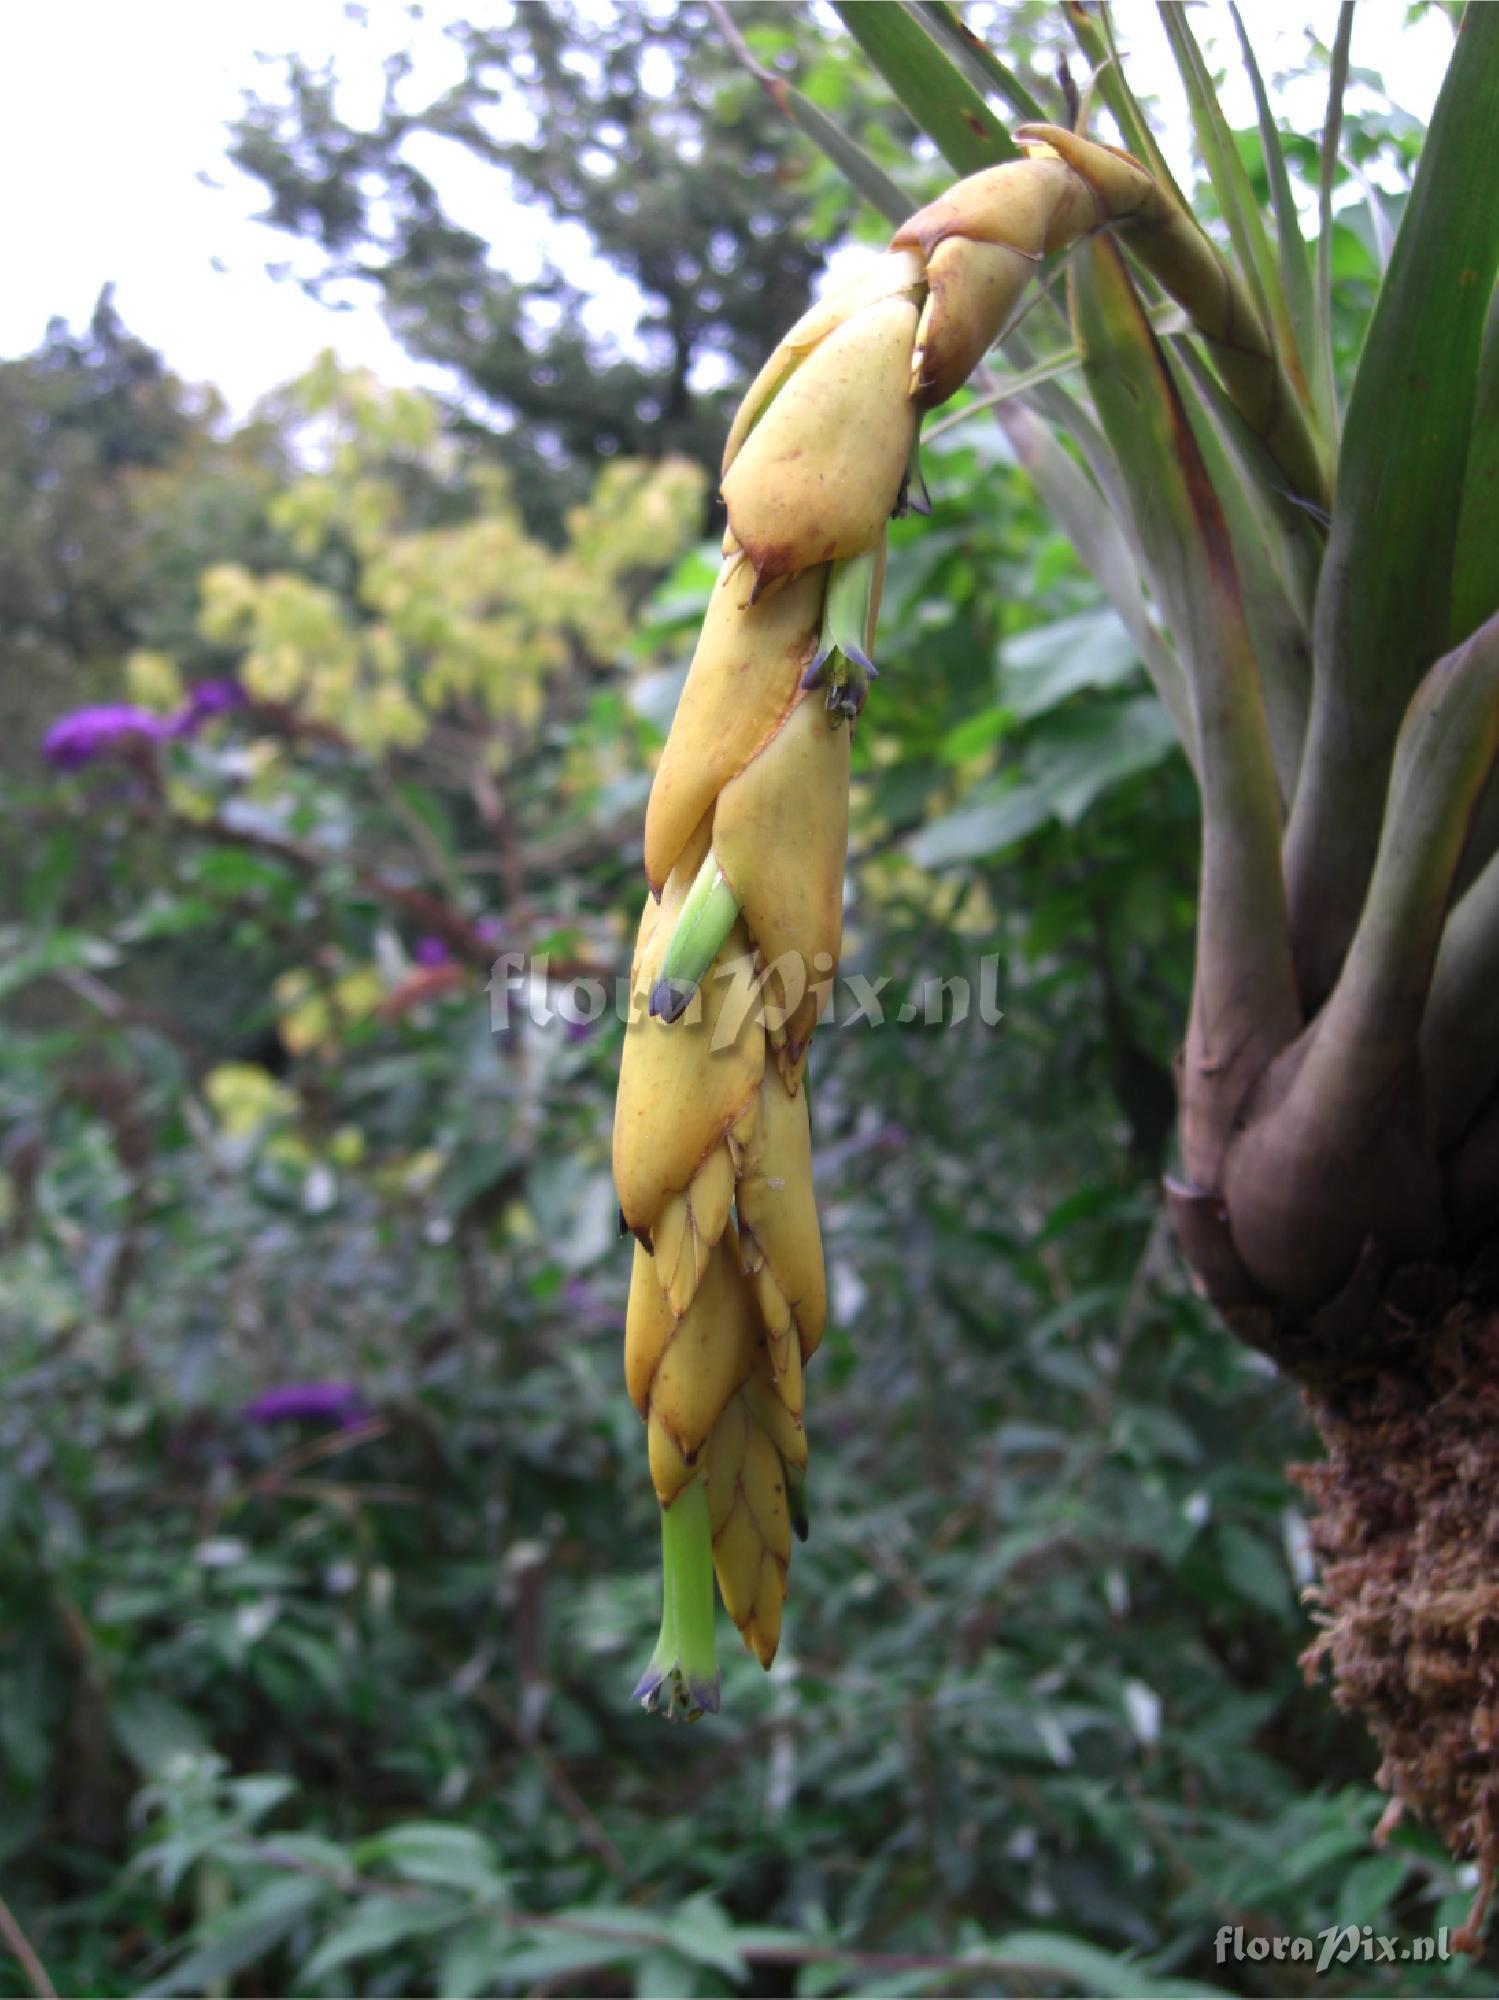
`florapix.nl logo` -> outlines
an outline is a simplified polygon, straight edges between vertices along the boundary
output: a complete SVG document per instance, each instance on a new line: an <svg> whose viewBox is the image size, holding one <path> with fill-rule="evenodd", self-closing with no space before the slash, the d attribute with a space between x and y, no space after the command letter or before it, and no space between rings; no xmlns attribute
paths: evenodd
<svg viewBox="0 0 1499 2000"><path fill-rule="evenodd" d="M789 952L766 964L749 952L715 965L672 1026L710 1032L714 1049L732 1048L750 1018L758 1019L768 1031L777 1032L811 994L819 1000L822 1027L948 1028L970 1023L993 1029L1005 1018L1000 1003L1001 955L985 954L968 973L934 975L899 988L889 976L835 971L832 957L822 952L809 961ZM648 1015L648 996L625 975L553 978L547 957L507 951L494 960L489 985L492 1030L502 1033L524 1020L544 1028L560 1020L573 1031L593 1027L607 1015L633 1026Z"/></svg>
<svg viewBox="0 0 1499 2000"><path fill-rule="evenodd" d="M1313 1935L1269 1935L1230 1925L1220 1926L1215 1939L1215 1962L1288 1962L1309 1964L1317 1975L1355 1964L1447 1962L1452 1954L1447 1926L1430 1936L1404 1939L1375 1932L1370 1924L1331 1925Z"/></svg>

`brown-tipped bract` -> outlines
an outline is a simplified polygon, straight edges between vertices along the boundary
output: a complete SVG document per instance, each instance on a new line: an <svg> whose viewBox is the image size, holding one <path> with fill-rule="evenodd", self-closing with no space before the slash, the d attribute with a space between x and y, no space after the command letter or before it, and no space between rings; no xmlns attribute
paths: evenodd
<svg viewBox="0 0 1499 2000"><path fill-rule="evenodd" d="M723 788L778 729L796 699L801 677L815 650L822 612L823 578L813 571L764 602L751 605L754 575L746 563L729 560L720 573L648 801L645 840L646 876L659 892L692 834Z"/></svg>
<svg viewBox="0 0 1499 2000"><path fill-rule="evenodd" d="M755 573L758 587L831 560L861 554L877 542L895 504L914 438L916 415L907 391L919 310L912 298L898 295L864 307L829 333L793 374L744 442L722 484L731 529Z"/></svg>
<svg viewBox="0 0 1499 2000"><path fill-rule="evenodd" d="M849 730L831 726L826 704L815 691L804 695L779 731L720 795L715 816L714 849L766 971L765 998L773 1021L784 1022L790 1065L799 1066L826 997L840 948L848 804Z"/></svg>

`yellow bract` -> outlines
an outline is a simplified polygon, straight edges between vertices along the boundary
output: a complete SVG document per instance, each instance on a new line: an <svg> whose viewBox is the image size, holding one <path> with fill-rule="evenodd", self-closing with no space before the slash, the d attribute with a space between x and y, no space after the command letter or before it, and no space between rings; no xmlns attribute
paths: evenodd
<svg viewBox="0 0 1499 2000"><path fill-rule="evenodd" d="M746 564L730 559L721 570L651 792L646 816L645 861L648 879L658 891L677 862L688 837L725 785L738 774L781 724L798 695L799 681L815 650L822 612L823 580L820 571L807 575L762 604L750 604L753 577Z"/></svg>
<svg viewBox="0 0 1499 2000"><path fill-rule="evenodd" d="M732 887L767 975L766 997L773 1009L770 1025L784 1025L788 1079L793 1085L817 1020L829 994L840 947L848 804L849 730L832 726L819 692L803 695L782 728L737 777L724 787L715 810L713 844L720 867Z"/></svg>
<svg viewBox="0 0 1499 2000"><path fill-rule="evenodd" d="M914 440L916 415L906 393L919 310L910 297L894 296L866 306L829 333L797 369L744 442L722 483L731 529L755 571L760 587L829 560L861 554L877 544L894 505Z"/></svg>
<svg viewBox="0 0 1499 2000"><path fill-rule="evenodd" d="M641 1238L650 1238L670 1197L682 1194L758 1092L764 1066L764 1029L750 984L751 955L748 934L737 924L699 992L699 1004L670 1027L645 1011L677 916L694 873L681 865L672 876L637 963L632 983L632 1020L627 1030L616 1109L613 1156L616 1191L628 1226Z"/></svg>

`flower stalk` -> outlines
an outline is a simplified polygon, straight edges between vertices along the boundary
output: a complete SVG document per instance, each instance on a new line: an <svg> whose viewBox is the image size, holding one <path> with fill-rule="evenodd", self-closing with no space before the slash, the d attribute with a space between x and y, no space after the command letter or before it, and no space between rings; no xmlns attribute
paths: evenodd
<svg viewBox="0 0 1499 2000"><path fill-rule="evenodd" d="M668 1720L695 1722L705 1713L716 1713L720 1705L720 1675L714 1638L713 1547L706 1480L701 1475L690 1482L669 1506L661 1507L663 1606L659 1637L648 1668L635 1687L633 1696L648 1712L661 1714Z"/></svg>

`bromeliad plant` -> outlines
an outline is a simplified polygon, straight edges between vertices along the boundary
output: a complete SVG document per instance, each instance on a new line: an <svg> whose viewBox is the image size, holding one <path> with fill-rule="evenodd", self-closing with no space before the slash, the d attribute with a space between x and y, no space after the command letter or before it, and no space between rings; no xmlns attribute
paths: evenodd
<svg viewBox="0 0 1499 2000"><path fill-rule="evenodd" d="M1334 45L1315 242L1305 240L1283 144L1238 15L1272 206L1262 214L1183 8L1162 7L1222 226L1211 234L1191 212L1123 75L1105 10L1064 8L1093 74L1076 116L1058 125L947 6L842 8L848 27L963 179L900 224L884 258L815 305L785 338L744 399L724 452L724 564L649 801L645 861L651 892L640 931L614 1147L620 1207L636 1242L626 1362L663 1514L667 1582L661 1644L640 1689L648 1704L691 1715L717 1703L709 1564L744 1639L767 1665L775 1651L805 1453L802 1370L823 1328L824 1297L806 1115L805 1055L838 953L850 734L868 689L888 518L923 501L916 449L921 415L961 389L998 339L1013 372L983 386L1012 444L1126 622L1198 777L1203 825L1196 976L1179 1071L1180 1163L1166 1190L1185 1254L1228 1325L1303 1383L1329 1452L1308 1480L1321 1505L1318 1644L1385 1749L1384 1782L1492 1875L1499 1862L1499 1430L1499 1026L1489 1004L1499 969L1499 210L1485 164L1499 120L1499 7L1468 7L1350 388L1339 393L1331 300L1332 203L1352 8ZM782 79L761 76L782 108L897 222L908 205L893 184ZM994 96L1021 116L1012 138L990 108Z"/></svg>

